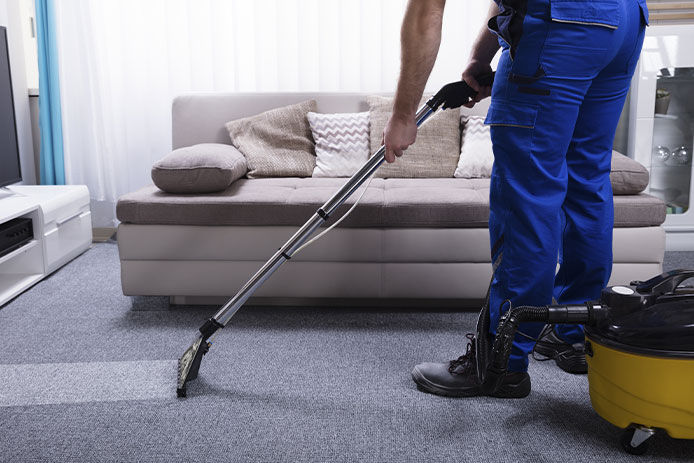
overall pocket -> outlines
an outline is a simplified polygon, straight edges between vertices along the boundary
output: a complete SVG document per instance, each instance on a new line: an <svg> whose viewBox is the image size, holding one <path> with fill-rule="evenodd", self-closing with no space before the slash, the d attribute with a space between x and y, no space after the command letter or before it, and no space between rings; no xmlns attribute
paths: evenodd
<svg viewBox="0 0 694 463"><path fill-rule="evenodd" d="M603 27L610 29L617 29L620 23L621 15L620 7L619 3L610 1L551 0L550 0L551 18L553 22L596 26Z"/></svg>
<svg viewBox="0 0 694 463"><path fill-rule="evenodd" d="M494 163L496 172L508 181L522 175L531 160L534 131L539 107L525 103L506 100L492 100L484 123L490 126L490 131L495 157Z"/></svg>
<svg viewBox="0 0 694 463"><path fill-rule="evenodd" d="M538 106L531 106L525 103L518 103L507 100L492 100L485 121L485 125L496 126L506 126L530 129L534 129L537 116Z"/></svg>
<svg viewBox="0 0 694 463"><path fill-rule="evenodd" d="M550 22L546 42L542 52L541 65L548 77L575 79L593 78L605 66L610 44L614 41L615 31L622 22L622 8L619 2L606 0L598 1L550 0Z"/></svg>

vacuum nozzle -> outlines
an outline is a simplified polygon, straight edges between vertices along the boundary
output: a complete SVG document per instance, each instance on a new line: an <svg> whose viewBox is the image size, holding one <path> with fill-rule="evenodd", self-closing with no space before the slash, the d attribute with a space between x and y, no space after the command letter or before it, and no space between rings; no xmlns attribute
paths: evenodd
<svg viewBox="0 0 694 463"><path fill-rule="evenodd" d="M212 317L200 328L200 334L189 348L184 353L178 361L178 369L177 392L177 397L186 397L187 393L186 387L188 382L197 378L202 358L209 350L211 343L206 340L219 329L224 327Z"/></svg>
<svg viewBox="0 0 694 463"><path fill-rule="evenodd" d="M202 336L198 336L194 343L187 349L178 361L178 371L177 394L178 397L186 397L187 393L186 388L186 383L197 378L200 365L203 356L209 349L209 343L203 340Z"/></svg>

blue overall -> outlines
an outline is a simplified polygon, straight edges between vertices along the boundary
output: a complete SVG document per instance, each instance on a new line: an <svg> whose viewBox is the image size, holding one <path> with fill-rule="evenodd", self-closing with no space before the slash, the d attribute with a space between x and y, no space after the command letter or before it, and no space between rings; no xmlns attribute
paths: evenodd
<svg viewBox="0 0 694 463"><path fill-rule="evenodd" d="M548 305L554 299L561 304L581 303L598 298L609 279L612 265L613 204L610 177L612 146L617 124L640 52L648 17L646 0L500 0L500 13L488 25L498 35L503 48L492 91L491 103L486 122L490 127L495 159L491 178L489 227L493 261L496 265L490 293L490 315L494 332L500 316L511 305ZM509 365L509 371L526 371L534 341L517 333ZM583 328L576 325L562 325L555 328L559 337L570 343L583 341ZM521 323L520 331L533 338L539 337L543 324Z"/></svg>

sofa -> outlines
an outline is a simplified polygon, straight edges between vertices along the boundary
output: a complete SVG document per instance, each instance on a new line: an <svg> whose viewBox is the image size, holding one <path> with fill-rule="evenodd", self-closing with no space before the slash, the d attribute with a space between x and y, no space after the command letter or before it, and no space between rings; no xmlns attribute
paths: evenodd
<svg viewBox="0 0 694 463"><path fill-rule="evenodd" d="M250 303L305 304L373 304L473 306L484 297L491 274L488 229L489 178L374 178L364 197L348 218L323 238L297 254L271 277L255 294ZM222 192L199 194L170 194L151 185L122 196L117 203L118 230L117 234L123 294L169 296L173 304L216 303L234 294L262 265L347 179L343 178L279 177L275 178L239 178ZM364 94L329 93L221 94L188 94L175 98L172 108L173 149L204 143L231 143L224 123L271 109L315 98L319 112L330 113L368 111ZM665 246L665 206L662 201L645 193L615 196L614 263L611 282L626 282L650 277L661 272ZM471 109L462 108L463 114L484 115L489 105L484 102ZM340 215L355 202L353 196L338 210Z"/></svg>

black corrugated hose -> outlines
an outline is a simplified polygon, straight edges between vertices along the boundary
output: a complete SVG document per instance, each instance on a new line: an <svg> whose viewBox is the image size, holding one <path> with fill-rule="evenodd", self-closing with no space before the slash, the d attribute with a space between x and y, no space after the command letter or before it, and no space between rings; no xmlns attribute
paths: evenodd
<svg viewBox="0 0 694 463"><path fill-rule="evenodd" d="M591 322L603 316L605 309L598 303L587 303L582 305L559 305L539 307L531 306L519 306L508 310L502 317L499 323L491 353L492 357L482 383L482 391L487 395L491 394L498 389L508 368L508 364L514 338L520 323L527 322L558 323L572 323L583 324Z"/></svg>

